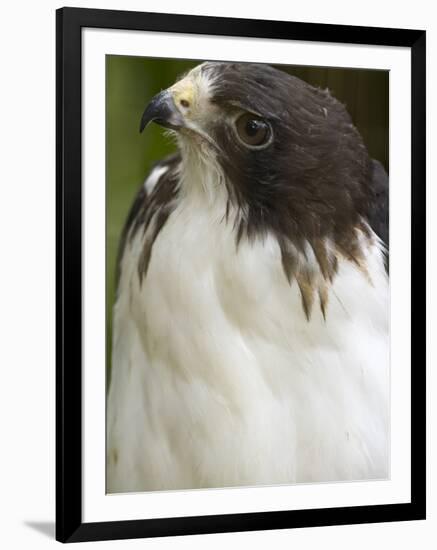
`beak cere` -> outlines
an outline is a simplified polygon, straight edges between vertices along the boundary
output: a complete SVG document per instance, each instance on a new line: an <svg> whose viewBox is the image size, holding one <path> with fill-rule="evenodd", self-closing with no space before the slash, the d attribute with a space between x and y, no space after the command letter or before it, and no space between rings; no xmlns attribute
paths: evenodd
<svg viewBox="0 0 437 550"><path fill-rule="evenodd" d="M180 128L186 126L185 121L182 115L175 105L172 94L169 90L164 90L152 98L150 102L147 106L142 116L140 127L140 132L142 132L150 122L154 122L164 127L174 129Z"/></svg>

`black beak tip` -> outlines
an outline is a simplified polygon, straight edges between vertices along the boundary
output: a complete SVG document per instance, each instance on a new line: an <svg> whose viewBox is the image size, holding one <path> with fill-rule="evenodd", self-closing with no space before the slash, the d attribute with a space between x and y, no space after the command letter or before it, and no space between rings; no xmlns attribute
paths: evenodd
<svg viewBox="0 0 437 550"><path fill-rule="evenodd" d="M139 129L139 133L143 132L150 122L154 122L164 127L171 128L178 128L184 125L184 121L175 106L172 98L167 90L165 90L154 97L147 106L142 116Z"/></svg>

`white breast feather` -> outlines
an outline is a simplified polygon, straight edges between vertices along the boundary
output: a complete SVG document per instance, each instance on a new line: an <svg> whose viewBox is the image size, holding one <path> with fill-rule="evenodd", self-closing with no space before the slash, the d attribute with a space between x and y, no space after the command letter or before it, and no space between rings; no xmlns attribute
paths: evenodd
<svg viewBox="0 0 437 550"><path fill-rule="evenodd" d="M160 179L168 170L168 165L163 165L161 166L156 166L151 172L147 178L144 183L144 187L148 195L152 193L156 185Z"/></svg>
<svg viewBox="0 0 437 550"><path fill-rule="evenodd" d="M310 321L306 320L297 283L288 284L281 264L280 249L274 237L249 243L243 239L237 251L232 225L223 219L223 203L203 200L201 192L185 196L164 226L154 244L148 271L140 286L137 264L144 238L141 230L127 245L122 264L119 297L114 309L113 368L108 405L108 492L116 492L386 478L388 474L388 394L389 382L388 281L378 240L364 251L368 277L353 262L342 260L330 292L325 321L319 308L314 307Z"/></svg>

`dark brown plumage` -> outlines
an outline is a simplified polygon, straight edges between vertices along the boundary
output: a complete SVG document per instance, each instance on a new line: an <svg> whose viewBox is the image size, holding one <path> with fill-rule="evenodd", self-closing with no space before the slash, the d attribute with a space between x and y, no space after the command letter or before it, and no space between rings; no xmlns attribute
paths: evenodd
<svg viewBox="0 0 437 550"><path fill-rule="evenodd" d="M224 113L207 130L218 146L217 159L225 175L228 197L224 219L228 220L230 208L244 211L244 216L236 216L235 238L237 246L243 237L252 240L274 234L281 249L283 269L288 280L296 279L301 291L303 308L309 319L314 298L313 273L299 265L296 254L307 254L305 246L310 245L326 283L331 283L336 274L339 254L364 269L359 240L360 233L372 239L367 223L388 247L388 178L381 164L369 157L367 150L345 107L326 90L320 90L295 77L266 65L216 62L203 64L200 69L215 82L210 101ZM129 234L131 239L139 229L145 232L153 216L155 225L147 239L138 267L140 279L146 274L154 241L177 202L179 155L173 155L158 165L170 167L149 197L142 187L128 217L121 241L121 252ZM269 128L271 139L265 146L248 147L237 138L235 128L229 123L235 113L252 113ZM325 309L325 293L319 289L320 308ZM163 102L162 95L151 104L155 111ZM142 121L143 129L151 107L149 106ZM328 249L327 242L336 250Z"/></svg>

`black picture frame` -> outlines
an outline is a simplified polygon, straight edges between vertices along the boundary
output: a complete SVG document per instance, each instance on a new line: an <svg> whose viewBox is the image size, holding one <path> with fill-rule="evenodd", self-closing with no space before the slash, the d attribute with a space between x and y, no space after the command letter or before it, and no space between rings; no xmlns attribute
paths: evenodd
<svg viewBox="0 0 437 550"><path fill-rule="evenodd" d="M56 378L56 540L68 542L289 528L300 527L425 519L426 507L425 475L426 469L425 436L426 425L425 382L425 72L426 32L421 30L414 30L238 19L90 9L62 8L56 13L57 123L57 239ZM351 507L202 516L87 523L82 522L82 373L82 296L81 129L81 79L82 59L81 32L84 27L246 37L406 47L411 49L412 161L411 175L412 209L412 270L411 397L412 401L411 436L411 503Z"/></svg>

